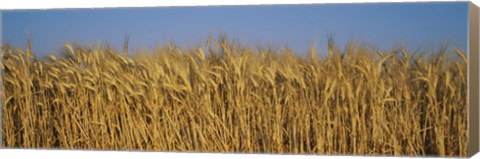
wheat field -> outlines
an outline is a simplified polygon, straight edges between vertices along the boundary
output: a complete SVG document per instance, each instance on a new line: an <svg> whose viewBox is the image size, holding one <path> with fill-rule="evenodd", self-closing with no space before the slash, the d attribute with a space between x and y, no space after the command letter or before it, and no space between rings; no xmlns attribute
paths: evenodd
<svg viewBox="0 0 480 159"><path fill-rule="evenodd" d="M204 47L182 49L170 43L161 48L132 55L109 47L90 47L67 44L60 55L51 55L43 59L34 55L29 44L24 50L6 45L2 46L2 98L4 147L13 148L130 150L192 152L253 153L342 155L467 156L467 69L466 56L462 51L442 49L434 53L413 54L403 49L393 52L384 52L351 44L342 51L329 43L328 53L319 57L312 46L310 55L299 56L288 49L253 48L223 39L209 39Z"/></svg>

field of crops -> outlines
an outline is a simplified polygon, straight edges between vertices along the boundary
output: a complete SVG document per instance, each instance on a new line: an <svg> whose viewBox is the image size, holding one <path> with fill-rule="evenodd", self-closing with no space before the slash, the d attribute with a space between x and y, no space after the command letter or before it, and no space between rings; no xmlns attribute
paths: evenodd
<svg viewBox="0 0 480 159"><path fill-rule="evenodd" d="M106 47L83 47L67 44L61 55L52 55L45 59L34 56L29 46L25 49L17 49L4 44L2 48L2 97L4 146L28 148L131 150L202 152L269 153L290 154L333 154L434 156L467 156L467 67L465 54L458 50L449 52L442 48L435 53L414 54L403 50L384 52L354 45L350 45L341 51L330 44L328 53L321 57L313 47L311 55L301 56L287 49L254 48L220 39L210 40L203 48L181 49L170 43L159 49L136 54L129 54Z"/></svg>

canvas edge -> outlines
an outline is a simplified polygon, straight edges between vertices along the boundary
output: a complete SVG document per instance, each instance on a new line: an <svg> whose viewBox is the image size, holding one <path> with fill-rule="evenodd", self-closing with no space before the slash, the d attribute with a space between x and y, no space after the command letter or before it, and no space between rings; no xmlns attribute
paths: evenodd
<svg viewBox="0 0 480 159"><path fill-rule="evenodd" d="M468 156L472 156L476 154L479 150L479 127L480 129L479 120L479 113L480 115L479 106L479 45L479 8L473 3L469 1L468 36L468 77L469 75L468 82L468 143L467 147L468 151Z"/></svg>
<svg viewBox="0 0 480 159"><path fill-rule="evenodd" d="M3 105L2 103L2 106L0 106L0 149L4 147L3 142L4 138L3 140ZM3 10L0 9L0 50L3 44L2 38L3 36L3 23L2 16ZM3 74L3 69L0 69L0 102L3 103ZM0 66L2 66L2 60L0 60Z"/></svg>

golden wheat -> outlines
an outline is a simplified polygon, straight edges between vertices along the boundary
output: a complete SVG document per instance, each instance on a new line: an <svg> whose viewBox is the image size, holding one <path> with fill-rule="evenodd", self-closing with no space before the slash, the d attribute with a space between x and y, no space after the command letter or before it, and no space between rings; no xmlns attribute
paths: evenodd
<svg viewBox="0 0 480 159"><path fill-rule="evenodd" d="M206 48L181 49L170 43L164 48L131 56L108 48L96 48L92 49L66 44L66 54L59 56L50 54L46 60L35 58L29 48L24 50L3 46L2 51L3 84L2 97L4 143L6 147L38 148L138 150L267 153L384 155L418 155L463 156L467 154L467 92L466 56L459 49L450 54L441 52L428 59L403 50L396 52L371 51L351 44L344 53L334 49L329 43L329 54L325 57L318 56L313 46L308 57L296 56L290 49L276 50L265 48L253 49L225 40L214 40L208 39Z"/></svg>

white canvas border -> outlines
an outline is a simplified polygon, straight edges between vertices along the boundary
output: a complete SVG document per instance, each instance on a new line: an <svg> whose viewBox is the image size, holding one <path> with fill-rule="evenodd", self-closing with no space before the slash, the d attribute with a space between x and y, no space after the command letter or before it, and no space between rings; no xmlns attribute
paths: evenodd
<svg viewBox="0 0 480 159"><path fill-rule="evenodd" d="M220 5L255 5L278 4L300 4L323 3L359 3L394 2L437 2L460 1L467 1L465 0L435 0L431 1L421 0L225 0L220 2L216 0L204 0L200 1L192 0L160 1L154 0L137 0L133 1L127 0L0 0L0 10L21 9L41 9L64 8L88 8L121 7L141 7L164 6L197 6Z"/></svg>

